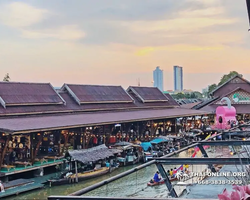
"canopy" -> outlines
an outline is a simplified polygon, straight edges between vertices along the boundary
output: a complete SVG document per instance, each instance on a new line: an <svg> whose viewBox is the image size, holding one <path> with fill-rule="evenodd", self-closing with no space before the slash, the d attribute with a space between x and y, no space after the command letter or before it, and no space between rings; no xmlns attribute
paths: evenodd
<svg viewBox="0 0 250 200"><path fill-rule="evenodd" d="M166 142L169 140L165 138L156 138L149 143L154 144L158 144L162 142Z"/></svg>
<svg viewBox="0 0 250 200"><path fill-rule="evenodd" d="M83 163L93 162L104 159L110 157L115 155L113 154L123 152L117 149L111 149L107 148L104 144L92 148L86 149L76 150L68 151L69 155L75 160L79 161Z"/></svg>
<svg viewBox="0 0 250 200"><path fill-rule="evenodd" d="M152 148L152 146L150 142L143 142L140 144L144 151L148 151L149 148Z"/></svg>

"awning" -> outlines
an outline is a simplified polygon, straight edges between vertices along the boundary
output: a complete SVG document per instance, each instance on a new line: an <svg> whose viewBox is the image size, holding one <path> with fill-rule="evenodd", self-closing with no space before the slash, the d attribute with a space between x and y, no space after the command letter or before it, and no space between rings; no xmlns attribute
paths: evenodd
<svg viewBox="0 0 250 200"><path fill-rule="evenodd" d="M76 150L68 151L69 154L72 158L73 159L83 163L93 162L114 156L115 153L119 153L122 152L116 149L111 149L107 148L104 144L99 146L87 149Z"/></svg>
<svg viewBox="0 0 250 200"><path fill-rule="evenodd" d="M152 148L152 146L150 142L143 142L140 144L144 151L148 151L149 148Z"/></svg>
<svg viewBox="0 0 250 200"><path fill-rule="evenodd" d="M0 119L0 131L13 134L46 131L58 130L83 127L109 124L113 124L131 122L152 120L161 119L165 119L188 116L203 115L208 114L208 112L201 111L197 110L184 109L178 108L170 108L168 109L143 110L116 112L107 112L72 114L49 115L45 116L37 116L4 118Z"/></svg>

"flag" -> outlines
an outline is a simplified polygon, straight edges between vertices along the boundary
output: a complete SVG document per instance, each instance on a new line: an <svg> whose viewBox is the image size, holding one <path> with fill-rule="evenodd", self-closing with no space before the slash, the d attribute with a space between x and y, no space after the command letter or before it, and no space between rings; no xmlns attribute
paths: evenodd
<svg viewBox="0 0 250 200"><path fill-rule="evenodd" d="M183 165L180 166L180 167L174 170L173 169L173 173L177 173L179 170L183 170Z"/></svg>

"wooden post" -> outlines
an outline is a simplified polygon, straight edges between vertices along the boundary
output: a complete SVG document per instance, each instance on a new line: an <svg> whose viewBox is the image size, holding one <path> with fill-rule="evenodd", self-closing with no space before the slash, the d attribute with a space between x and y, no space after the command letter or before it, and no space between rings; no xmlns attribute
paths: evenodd
<svg viewBox="0 0 250 200"><path fill-rule="evenodd" d="M68 130L67 132L66 130L65 137L65 141L61 152L60 155L61 157L63 155L65 148L68 142L69 134Z"/></svg>
<svg viewBox="0 0 250 200"><path fill-rule="evenodd" d="M137 136L140 140L140 129L139 122L137 122Z"/></svg>
<svg viewBox="0 0 250 200"><path fill-rule="evenodd" d="M152 138L154 130L154 124L152 120L151 122L151 129L150 134L151 138Z"/></svg>
<svg viewBox="0 0 250 200"><path fill-rule="evenodd" d="M37 144L35 150L34 148L34 152L32 160L32 166L34 164L36 156L37 156L38 151L40 147L41 141L42 143L43 134L40 134L38 143Z"/></svg>
<svg viewBox="0 0 250 200"><path fill-rule="evenodd" d="M62 136L62 132L60 130L60 134L58 146L58 154L60 157L61 153L61 142Z"/></svg>
<svg viewBox="0 0 250 200"><path fill-rule="evenodd" d="M77 161L75 159L75 171L76 177L75 175L76 180L75 178L76 183L78 183L78 176L77 165Z"/></svg>
<svg viewBox="0 0 250 200"><path fill-rule="evenodd" d="M164 119L163 126L163 135L166 136L166 123Z"/></svg>
<svg viewBox="0 0 250 200"><path fill-rule="evenodd" d="M0 169L1 169L4 159L7 149L11 136L12 135L8 135L6 140L4 148L2 152L0 163Z"/></svg>

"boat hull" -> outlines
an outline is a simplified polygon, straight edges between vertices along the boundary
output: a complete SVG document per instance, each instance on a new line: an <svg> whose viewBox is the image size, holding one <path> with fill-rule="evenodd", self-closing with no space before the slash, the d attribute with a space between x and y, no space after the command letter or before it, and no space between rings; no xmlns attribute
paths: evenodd
<svg viewBox="0 0 250 200"><path fill-rule="evenodd" d="M109 173L115 170L118 167L114 168L108 168L106 167L99 170L93 171L92 171L84 173L78 173L78 182L90 179L104 175ZM67 178L57 179L52 180L48 180L50 186L55 186L67 184L74 183L76 183L76 176L74 173L73 175Z"/></svg>
<svg viewBox="0 0 250 200"><path fill-rule="evenodd" d="M155 183L148 182L147 185L149 186L153 186L160 185L165 183L164 180L159 181L161 182L153 182ZM169 178L170 182L176 181L179 179L175 178Z"/></svg>

